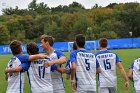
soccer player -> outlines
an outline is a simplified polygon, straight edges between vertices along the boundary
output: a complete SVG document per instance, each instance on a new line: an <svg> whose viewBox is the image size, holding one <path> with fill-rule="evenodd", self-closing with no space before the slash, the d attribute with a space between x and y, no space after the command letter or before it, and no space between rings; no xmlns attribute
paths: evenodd
<svg viewBox="0 0 140 93"><path fill-rule="evenodd" d="M71 68L71 63L69 59L66 64L66 68ZM73 50L77 50L76 42L74 42L72 48ZM69 80L70 78L70 72L66 73L66 79Z"/></svg>
<svg viewBox="0 0 140 93"><path fill-rule="evenodd" d="M69 59L66 64L66 68L69 69L67 68L71 69L71 63ZM76 86L77 88L76 84L77 85L75 81L75 85L74 83L72 89L73 93L76 93ZM66 75L66 79L69 80L70 78L71 72L67 72ZM76 42L74 42L72 48L73 50L77 50ZM76 82L76 77L74 77L75 79Z"/></svg>
<svg viewBox="0 0 140 93"><path fill-rule="evenodd" d="M57 51L53 49L53 42L54 44L53 38L52 36L44 35L42 35L41 38L41 45L44 51L46 51L46 55L48 55L51 61L52 62L47 62L43 65L46 67L47 67L53 64L57 64L58 67L60 67L63 65L60 65L66 62L66 58L64 54L60 51ZM53 72L51 72L52 79L53 89L53 93L65 93L65 91L63 81L62 74L58 72L56 70Z"/></svg>
<svg viewBox="0 0 140 93"><path fill-rule="evenodd" d="M107 49L108 42L106 38L103 38L99 40L99 46L98 46L100 50L100 51L96 53L96 58L98 61L101 67L101 73L99 73L98 83L99 93L117 93L117 83L116 68L116 64L119 69L122 75L125 80L125 88L128 89L129 84L128 79L126 75L126 73L117 54L108 50Z"/></svg>
<svg viewBox="0 0 140 93"><path fill-rule="evenodd" d="M53 89L51 77L50 71L52 71L56 70L61 73L68 71L62 68L56 66L58 65L55 65L55 64L50 67L45 68L44 66L43 68L43 64L46 62L48 62L51 60L47 59L39 59L37 60L32 61L30 67L28 71L28 75L29 83L31 88L31 92L34 93L53 93ZM30 42L32 43L27 44L27 53L30 55L34 55L39 53L39 50L37 44L34 42Z"/></svg>
<svg viewBox="0 0 140 93"><path fill-rule="evenodd" d="M76 76L77 80L76 82L77 84L77 93L96 93L96 73L99 73L100 71L99 63L97 61L94 54L93 53L86 50L85 49L84 47L85 43L85 36L84 36L80 34L76 36L76 40L77 50L72 51L70 54L70 61L72 65L71 72L71 83L73 88L73 84L75 84L74 76Z"/></svg>
<svg viewBox="0 0 140 93"><path fill-rule="evenodd" d="M135 60L134 61L130 67L129 71L128 76L130 80L134 81L134 85L135 93L140 93L140 58L138 58Z"/></svg>
<svg viewBox="0 0 140 93"><path fill-rule="evenodd" d="M28 70L28 69L30 65L28 61L30 61L43 58L47 58L47 55L37 54L39 55L33 55L27 56L29 55L23 55L22 53L22 49L21 42L17 40L15 40L11 42L10 47L10 48L12 52L13 56L10 60L6 69L5 70L6 79L8 79L8 84L6 93L23 93L24 76L23 72Z"/></svg>

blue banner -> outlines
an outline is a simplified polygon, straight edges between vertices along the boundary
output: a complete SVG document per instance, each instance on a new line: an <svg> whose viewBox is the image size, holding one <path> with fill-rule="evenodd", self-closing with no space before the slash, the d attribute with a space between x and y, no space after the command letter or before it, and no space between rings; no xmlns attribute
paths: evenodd
<svg viewBox="0 0 140 93"><path fill-rule="evenodd" d="M111 49L115 49L120 48L118 49L123 48L140 48L140 38L125 38L123 39L109 39L108 42L108 48ZM72 44L74 43L70 42L55 42L53 46L55 50L66 51L68 51L70 49L71 51L72 47ZM93 41L95 42L89 41L87 41L85 45L85 48L89 50L94 50L95 48L98 49L98 40ZM9 45L1 45L0 48L0 54L10 54L12 53L9 47ZM22 47L23 53L27 53L26 50L26 44L23 44ZM39 52L43 52L43 50L40 43L37 44L39 48Z"/></svg>

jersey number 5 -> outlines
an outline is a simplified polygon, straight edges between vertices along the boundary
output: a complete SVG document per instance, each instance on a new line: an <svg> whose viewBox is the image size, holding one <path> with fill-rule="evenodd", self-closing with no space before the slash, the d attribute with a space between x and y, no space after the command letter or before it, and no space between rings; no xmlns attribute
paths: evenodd
<svg viewBox="0 0 140 93"><path fill-rule="evenodd" d="M86 66L86 70L90 71L88 70L90 70L90 66L89 59L85 59Z"/></svg>

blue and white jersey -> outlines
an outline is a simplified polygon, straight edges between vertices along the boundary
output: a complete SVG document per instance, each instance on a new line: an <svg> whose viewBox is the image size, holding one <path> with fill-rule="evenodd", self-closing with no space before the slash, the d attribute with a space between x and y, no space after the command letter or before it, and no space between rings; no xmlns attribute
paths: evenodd
<svg viewBox="0 0 140 93"><path fill-rule="evenodd" d="M99 87L112 87L116 86L117 82L116 71L116 64L117 62L121 62L117 54L112 52L108 50L100 50L100 51L96 53L96 58L98 61L101 67L101 73L99 73L98 81L99 85Z"/></svg>
<svg viewBox="0 0 140 93"><path fill-rule="evenodd" d="M51 72L52 82L53 85L53 89L55 93L59 93L58 90L60 91L63 90L64 92L65 88L64 90L64 85L63 81L62 74L58 72L55 70ZM49 55L48 55L51 61L54 60L56 60L62 57L66 57L65 56L61 51L54 51L54 52ZM55 64L58 66L56 67L61 67L61 65L59 64Z"/></svg>
<svg viewBox="0 0 140 93"><path fill-rule="evenodd" d="M93 53L83 49L84 50L75 50L70 53L70 60L71 62L75 62L76 66L76 71L75 76L76 74L77 91L91 91L95 92L96 90L96 69L99 68L99 64L96 59L94 54Z"/></svg>
<svg viewBox="0 0 140 93"><path fill-rule="evenodd" d="M28 62L29 56L19 55L15 55L17 56L13 56L10 60L7 66L9 68L14 68L20 66L24 69L20 72L14 73L9 73L8 84L7 90L6 93L23 93L24 79L24 73L23 72L28 70L28 69L30 65Z"/></svg>
<svg viewBox="0 0 140 93"><path fill-rule="evenodd" d="M133 78L135 90L140 90L140 58L136 59L130 67L131 70L132 68L133 72Z"/></svg>
<svg viewBox="0 0 140 93"><path fill-rule="evenodd" d="M29 69L27 75L28 73L28 77L31 90L31 93L53 93L53 89L51 77L50 70L54 70L58 67L55 65L50 66L52 67L46 67L48 68L43 67L43 65L45 62L49 62L51 60L47 59L37 59L39 60L32 61Z"/></svg>

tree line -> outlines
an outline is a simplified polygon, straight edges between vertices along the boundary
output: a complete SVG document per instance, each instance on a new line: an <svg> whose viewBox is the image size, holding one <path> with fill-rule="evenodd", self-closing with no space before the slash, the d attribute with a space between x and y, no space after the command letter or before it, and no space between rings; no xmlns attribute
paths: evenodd
<svg viewBox="0 0 140 93"><path fill-rule="evenodd" d="M91 9L87 9L81 4L77 2L74 2L68 5L60 5L56 7L48 7L47 4L43 3L44 2L39 3L38 4L36 0L34 0L29 4L27 9L19 9L18 7L12 8L6 8L2 10L3 14L0 17L0 44L7 44L12 40L17 39L22 41L25 43L32 41L39 42L40 40L40 35L45 34L51 35L55 37L55 41L73 41L75 36L75 35L80 33L86 35L88 41L89 40L98 39L102 37L108 38L109 39L118 38L139 37L140 37L140 3L136 2L126 3L110 3L108 6L104 7L98 6L98 4L95 4Z"/></svg>

